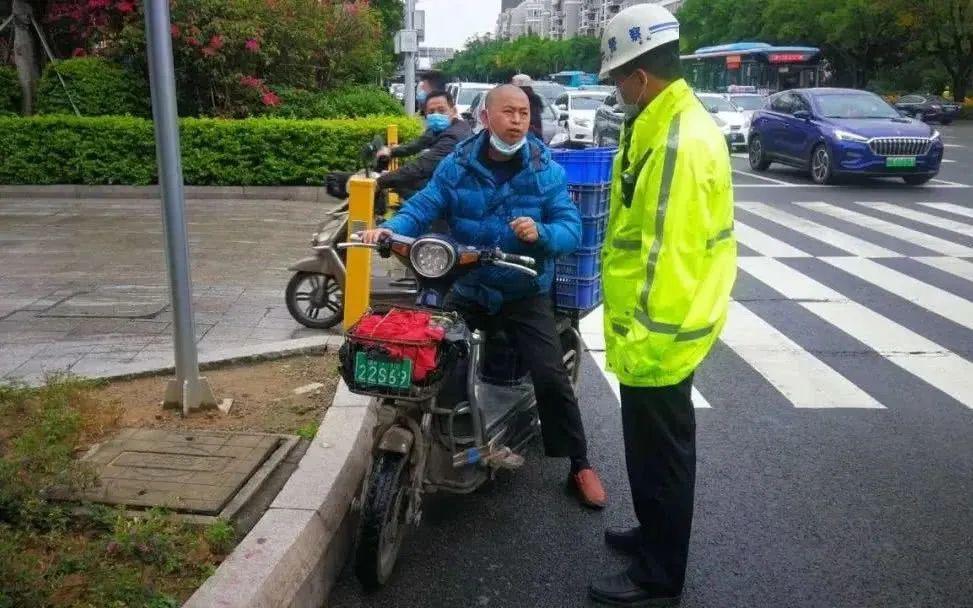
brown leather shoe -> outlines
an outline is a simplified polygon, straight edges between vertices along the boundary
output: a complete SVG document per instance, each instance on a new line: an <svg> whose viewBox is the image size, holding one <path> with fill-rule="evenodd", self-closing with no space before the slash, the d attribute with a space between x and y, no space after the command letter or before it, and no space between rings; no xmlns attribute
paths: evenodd
<svg viewBox="0 0 973 608"><path fill-rule="evenodd" d="M607 503L607 494L596 472L590 468L586 468L571 476L574 488L578 495L580 502L585 506L596 509L601 509L605 507Z"/></svg>

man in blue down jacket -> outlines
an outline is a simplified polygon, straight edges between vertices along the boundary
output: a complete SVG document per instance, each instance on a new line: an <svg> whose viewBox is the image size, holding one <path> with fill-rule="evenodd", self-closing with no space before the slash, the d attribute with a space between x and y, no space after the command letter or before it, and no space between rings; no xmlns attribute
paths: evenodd
<svg viewBox="0 0 973 608"><path fill-rule="evenodd" d="M390 233L416 237L425 232L433 221L443 219L449 224L451 236L464 245L498 247L505 252L535 257L539 274L536 279L518 271L497 266L484 266L457 281L446 304L463 313L475 325L481 325L476 319L491 315L504 328L530 370L537 397L546 455L553 457L568 457L571 462L570 480L583 505L602 509L608 500L600 480L588 462L586 439L577 401L562 359L563 353L556 329L551 294L555 262L557 256L573 253L580 244L581 224L579 212L569 197L563 169L552 161L548 150L540 140L529 134L530 112L528 97L517 86L503 85L489 92L481 119L487 127L480 134L461 143L440 164L428 185L405 203L396 216L377 229L365 232L364 241L374 243Z"/></svg>

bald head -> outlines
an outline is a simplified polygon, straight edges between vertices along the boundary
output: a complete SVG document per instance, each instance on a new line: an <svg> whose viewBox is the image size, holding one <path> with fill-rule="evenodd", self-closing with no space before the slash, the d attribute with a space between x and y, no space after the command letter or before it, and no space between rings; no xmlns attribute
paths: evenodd
<svg viewBox="0 0 973 608"><path fill-rule="evenodd" d="M525 137L530 124L530 102L525 92L519 87L509 84L505 84L497 87L488 92L481 115L481 122L487 127L490 132L509 144L513 144L520 141Z"/></svg>

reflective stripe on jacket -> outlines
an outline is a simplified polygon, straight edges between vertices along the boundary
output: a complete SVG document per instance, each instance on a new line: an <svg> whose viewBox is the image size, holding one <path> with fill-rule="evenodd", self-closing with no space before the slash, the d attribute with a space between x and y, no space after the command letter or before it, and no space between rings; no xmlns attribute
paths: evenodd
<svg viewBox="0 0 973 608"><path fill-rule="evenodd" d="M677 384L695 370L714 344L725 322L730 294L736 276L736 243L733 234L733 198L729 154L722 132L683 79L670 84L625 130L622 146L614 161L609 224L603 252L603 279L607 362L622 384L633 386L667 386Z"/></svg>

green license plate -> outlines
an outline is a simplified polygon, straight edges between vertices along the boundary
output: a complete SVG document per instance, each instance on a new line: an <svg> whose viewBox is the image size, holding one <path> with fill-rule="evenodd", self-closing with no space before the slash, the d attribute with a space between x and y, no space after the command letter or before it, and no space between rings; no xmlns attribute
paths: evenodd
<svg viewBox="0 0 973 608"><path fill-rule="evenodd" d="M886 168L916 168L916 157L912 156L898 156L896 157L888 157L886 160Z"/></svg>
<svg viewBox="0 0 973 608"><path fill-rule="evenodd" d="M392 361L369 358L365 352L357 352L355 359L355 379L358 384L400 389L406 389L411 386L412 370L413 365L411 359L404 359L400 361Z"/></svg>

